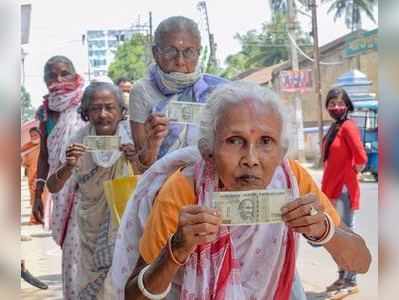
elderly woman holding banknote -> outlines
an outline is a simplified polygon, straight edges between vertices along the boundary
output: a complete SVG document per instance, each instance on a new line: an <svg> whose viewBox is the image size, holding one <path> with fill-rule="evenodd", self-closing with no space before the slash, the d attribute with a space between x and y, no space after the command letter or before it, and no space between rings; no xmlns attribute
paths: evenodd
<svg viewBox="0 0 399 300"><path fill-rule="evenodd" d="M369 251L363 239L341 224L339 216L304 168L298 163L285 158L288 146L286 120L279 99L270 91L251 83L238 81L221 86L210 95L202 116L198 148L185 148L169 154L154 164L144 175L136 190L134 201L129 203L121 224L116 245L112 269L112 282L120 299L224 299L228 300L259 299L306 299L295 266L299 239L301 235L312 244L323 246L340 266L347 270L363 273L368 270L371 259ZM270 205L271 214L260 215L265 205ZM240 209L240 201L245 202Z"/></svg>
<svg viewBox="0 0 399 300"><path fill-rule="evenodd" d="M135 84L130 95L129 108L130 119L133 140L139 151L139 160L142 172L159 158L172 151L190 145L194 145L199 130L195 120L195 113L201 105L205 103L210 91L216 86L224 82L224 79L208 74L202 74L198 63L201 49L201 35L197 25L193 20L182 16L173 16L162 21L155 31L152 51L155 63L149 67L148 76Z"/></svg>
<svg viewBox="0 0 399 300"><path fill-rule="evenodd" d="M77 203L76 215L71 217L77 218L77 229L78 233L75 244L78 262L77 283L76 294L65 299L107 299L103 294L104 282L111 264L117 227L116 223L111 221L111 210L106 201L103 186L104 181L128 175L129 167L128 160L135 169L135 154L130 132L129 124L124 119L127 112L123 96L118 87L110 83L102 82L96 82L89 85L84 92L80 109L81 118L88 123L73 136L66 150L66 159L48 179L47 184L50 192L55 193L62 189L64 185L68 183L73 187L74 193L69 200ZM67 235L73 234L75 230L68 225L65 230Z"/></svg>

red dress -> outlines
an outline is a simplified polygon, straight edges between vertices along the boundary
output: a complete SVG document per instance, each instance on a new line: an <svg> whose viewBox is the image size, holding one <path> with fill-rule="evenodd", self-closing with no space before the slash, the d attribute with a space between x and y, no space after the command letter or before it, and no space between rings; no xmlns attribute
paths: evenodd
<svg viewBox="0 0 399 300"><path fill-rule="evenodd" d="M340 198L344 185L347 187L351 204L351 208L354 210L359 209L360 189L359 183L355 169L355 165L362 165L367 163L367 156L362 143L359 130L356 124L353 120L346 120L339 129L335 138L330 147L328 157L324 164L324 172L322 180L322 191L331 199L335 199ZM323 138L323 149L325 146L326 138Z"/></svg>

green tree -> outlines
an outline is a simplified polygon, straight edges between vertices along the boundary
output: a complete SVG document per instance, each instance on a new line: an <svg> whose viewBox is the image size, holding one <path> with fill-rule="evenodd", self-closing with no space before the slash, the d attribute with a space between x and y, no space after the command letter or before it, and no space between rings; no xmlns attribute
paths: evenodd
<svg viewBox="0 0 399 300"><path fill-rule="evenodd" d="M236 54L230 55L226 58L225 63L227 66L222 72L220 75L225 78L227 78L231 79L237 75L238 74L245 71L247 68L247 58L242 52Z"/></svg>
<svg viewBox="0 0 399 300"><path fill-rule="evenodd" d="M22 123L26 122L33 119L34 118L35 110L33 106L32 105L30 95L26 90L24 86L21 86L20 91L21 114L21 119Z"/></svg>
<svg viewBox="0 0 399 300"><path fill-rule="evenodd" d="M241 45L241 52L229 56L225 61L226 67L221 74L223 76L230 79L247 70L257 68L270 66L279 63L288 59L289 55L288 49L289 45L289 40L287 30L287 15L280 13L275 13L272 18L272 22L263 24L261 31L251 30L244 34L236 34L235 38L238 39ZM310 39L298 27L296 36L298 45L310 45Z"/></svg>
<svg viewBox="0 0 399 300"><path fill-rule="evenodd" d="M379 0L322 0L322 2L331 3L327 13L334 13L334 22L339 18L344 18L347 28L353 31L361 28L362 22L362 12L376 24L376 21L374 15L374 8L377 4ZM270 5L273 12L287 13L287 0L269 0ZM294 0L293 4L295 8L300 2L305 9L309 9L309 4L310 0Z"/></svg>
<svg viewBox="0 0 399 300"><path fill-rule="evenodd" d="M328 10L328 13L334 13L334 22L339 18L344 18L347 28L353 31L360 29L362 25L362 12L376 24L376 21L374 15L374 8L377 4L377 0L321 0L324 2L330 2L331 4Z"/></svg>
<svg viewBox="0 0 399 300"><path fill-rule="evenodd" d="M108 69L108 73L112 80L116 81L115 80L120 77L126 77L133 81L134 81L143 77L149 65L152 61L150 46L148 38L142 34L137 33L129 40L120 45L117 50L114 61L110 65Z"/></svg>

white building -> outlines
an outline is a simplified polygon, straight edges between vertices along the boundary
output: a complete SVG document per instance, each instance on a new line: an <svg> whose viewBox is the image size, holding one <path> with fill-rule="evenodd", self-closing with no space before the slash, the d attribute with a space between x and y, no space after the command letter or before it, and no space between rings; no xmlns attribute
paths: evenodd
<svg viewBox="0 0 399 300"><path fill-rule="evenodd" d="M108 66L112 63L118 46L126 40L130 39L137 30L131 29L123 29L121 30L88 30L86 34L87 47L88 51L89 69L90 73L89 78L101 76L107 76Z"/></svg>

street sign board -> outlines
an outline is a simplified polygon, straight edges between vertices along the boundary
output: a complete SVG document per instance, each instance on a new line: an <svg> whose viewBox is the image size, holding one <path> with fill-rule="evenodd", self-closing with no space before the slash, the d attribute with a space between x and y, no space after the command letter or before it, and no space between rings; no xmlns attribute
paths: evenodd
<svg viewBox="0 0 399 300"><path fill-rule="evenodd" d="M312 69L304 69L296 71L291 70L287 71L280 71L280 90L283 92L291 92L289 93L297 92L301 93L311 91L313 86Z"/></svg>
<svg viewBox="0 0 399 300"><path fill-rule="evenodd" d="M344 51L344 56L346 57L350 57L362 54L367 52L371 50L377 50L378 48L378 29L373 30L369 31L363 33L358 36L353 36L347 39L345 43L346 43Z"/></svg>

